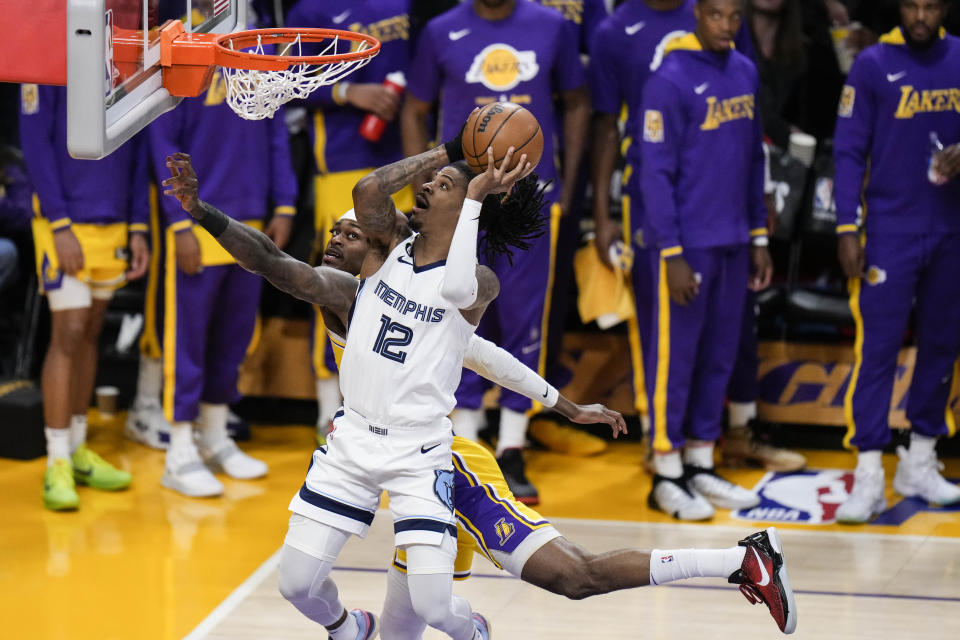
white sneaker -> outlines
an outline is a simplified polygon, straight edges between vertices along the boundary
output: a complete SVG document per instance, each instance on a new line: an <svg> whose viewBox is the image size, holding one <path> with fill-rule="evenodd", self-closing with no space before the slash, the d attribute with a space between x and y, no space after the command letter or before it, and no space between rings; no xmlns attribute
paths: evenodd
<svg viewBox="0 0 960 640"><path fill-rule="evenodd" d="M836 521L840 523L853 524L860 524L869 521L886 509L885 488L885 476L882 468L874 470L856 470L853 487L846 501L839 506L836 513Z"/></svg>
<svg viewBox="0 0 960 640"><path fill-rule="evenodd" d="M164 450L168 448L170 439L170 423L165 419L162 409L159 404L152 404L139 407L131 407L124 428L124 435L134 441L156 449Z"/></svg>
<svg viewBox="0 0 960 640"><path fill-rule="evenodd" d="M648 505L652 508L665 512L680 520L698 521L712 518L715 512L713 506L701 495L686 482L685 478L669 478L656 474L653 479L653 487L648 498Z"/></svg>
<svg viewBox="0 0 960 640"><path fill-rule="evenodd" d="M195 446L184 447L172 448L167 451L164 474L161 480L162 485L190 497L211 497L221 495L224 490L222 483L216 478L204 464Z"/></svg>
<svg viewBox="0 0 960 640"><path fill-rule="evenodd" d="M960 502L960 487L947 481L940 473L944 466L937 460L935 452L930 452L929 456L919 459L912 458L907 450L901 446L897 446L897 453L900 458L893 483L894 489L901 495L905 497L919 497L935 505L942 506L950 505Z"/></svg>
<svg viewBox="0 0 960 640"><path fill-rule="evenodd" d="M233 441L228 439L215 450L211 450L201 447L201 454L205 462L214 470L219 470L236 479L253 479L265 476L268 471L268 466L265 462L256 459L242 452Z"/></svg>
<svg viewBox="0 0 960 640"><path fill-rule="evenodd" d="M704 468L691 465L685 465L684 470L688 483L700 494L716 507L730 509L742 509L757 506L761 500L756 494L727 480L719 475L711 468Z"/></svg>

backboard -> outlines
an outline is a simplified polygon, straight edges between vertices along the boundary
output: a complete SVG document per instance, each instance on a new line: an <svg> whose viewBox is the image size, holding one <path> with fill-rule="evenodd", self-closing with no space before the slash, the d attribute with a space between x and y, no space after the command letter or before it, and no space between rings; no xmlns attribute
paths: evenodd
<svg viewBox="0 0 960 640"><path fill-rule="evenodd" d="M230 33L247 28L246 16L247 0L66 0L66 79L68 100L67 135L69 153L75 157L95 159L108 155L154 119L177 105L181 99L172 96L163 88L160 61L160 28L170 20L181 20L188 32Z"/></svg>

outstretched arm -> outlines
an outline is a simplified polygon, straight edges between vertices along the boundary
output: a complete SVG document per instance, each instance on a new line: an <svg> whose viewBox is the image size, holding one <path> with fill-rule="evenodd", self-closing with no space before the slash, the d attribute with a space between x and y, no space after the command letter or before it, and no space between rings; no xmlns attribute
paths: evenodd
<svg viewBox="0 0 960 640"><path fill-rule="evenodd" d="M244 269L265 277L277 288L305 301L327 308L338 315L346 316L355 297L358 281L348 274L328 267L314 268L285 254L264 234L246 225L236 222L211 205L198 199L198 180L187 153L176 153L167 157L167 165L173 175L162 183L165 188L164 195L175 196L190 216L213 235Z"/></svg>
<svg viewBox="0 0 960 640"><path fill-rule="evenodd" d="M497 384L543 404L546 408L551 408L572 421L581 424L605 423L609 425L615 438L621 433L627 433L626 424L621 414L600 404L586 405L577 405L568 399L536 373L508 352L491 342L474 335L471 339L464 357L464 366Z"/></svg>

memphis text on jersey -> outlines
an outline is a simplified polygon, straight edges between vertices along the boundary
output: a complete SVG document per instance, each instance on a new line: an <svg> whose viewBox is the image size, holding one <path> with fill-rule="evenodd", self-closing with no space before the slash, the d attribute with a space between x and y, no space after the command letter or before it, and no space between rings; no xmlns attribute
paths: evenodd
<svg viewBox="0 0 960 640"><path fill-rule="evenodd" d="M375 287L374 294L386 304L406 316L412 314L415 320L432 323L440 323L444 317L445 309L425 306L407 298L380 279Z"/></svg>
<svg viewBox="0 0 960 640"><path fill-rule="evenodd" d="M918 113L926 113L952 111L960 112L960 89L955 88L926 90L916 90L910 85L900 86L901 96L895 116L898 119L909 119Z"/></svg>
<svg viewBox="0 0 960 640"><path fill-rule="evenodd" d="M721 124L744 118L753 120L755 108L755 98L753 94L746 94L720 101L714 96L707 97L707 112L706 117L700 128L702 130L717 130Z"/></svg>

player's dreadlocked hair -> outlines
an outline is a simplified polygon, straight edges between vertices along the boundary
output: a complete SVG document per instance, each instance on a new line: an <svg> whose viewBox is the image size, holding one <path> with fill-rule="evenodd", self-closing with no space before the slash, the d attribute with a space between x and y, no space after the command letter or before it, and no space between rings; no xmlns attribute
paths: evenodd
<svg viewBox="0 0 960 640"><path fill-rule="evenodd" d="M512 267L513 257L511 246L526 251L530 246L530 241L544 234L546 221L541 212L545 190L549 183L538 187L538 177L534 172L515 183L508 194L490 194L483 200L479 220L479 229L485 233L482 239L482 251L488 262L493 263L498 256L504 255ZM476 175L465 161L458 161L452 165L469 180Z"/></svg>

